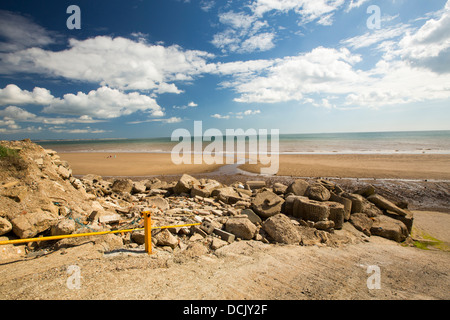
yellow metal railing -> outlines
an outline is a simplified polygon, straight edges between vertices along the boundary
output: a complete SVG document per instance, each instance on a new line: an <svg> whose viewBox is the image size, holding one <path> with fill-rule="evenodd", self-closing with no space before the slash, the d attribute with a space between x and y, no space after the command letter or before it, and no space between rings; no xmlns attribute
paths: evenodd
<svg viewBox="0 0 450 320"><path fill-rule="evenodd" d="M72 238L89 236L104 235L109 234L124 233L136 231L145 231L145 250L148 254L152 254L151 234L151 230L156 229L164 229L182 227L186 227L200 225L201 223L186 224L178 225L164 226L152 227L151 217L151 213L148 211L142 212L144 219L144 228L125 229L121 230L115 230L95 232L75 234L52 236L21 239L12 240L0 241L0 245L13 244L18 244L23 243L44 241L57 240L68 238Z"/></svg>

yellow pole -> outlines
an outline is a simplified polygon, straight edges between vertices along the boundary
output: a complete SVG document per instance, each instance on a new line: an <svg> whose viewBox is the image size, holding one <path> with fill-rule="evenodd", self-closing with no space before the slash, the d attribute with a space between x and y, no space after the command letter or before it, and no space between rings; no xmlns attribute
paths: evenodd
<svg viewBox="0 0 450 320"><path fill-rule="evenodd" d="M152 250L151 233L152 228L151 225L151 212L149 211L145 211L144 213L143 211L144 219L145 241L145 250L148 254L152 254Z"/></svg>

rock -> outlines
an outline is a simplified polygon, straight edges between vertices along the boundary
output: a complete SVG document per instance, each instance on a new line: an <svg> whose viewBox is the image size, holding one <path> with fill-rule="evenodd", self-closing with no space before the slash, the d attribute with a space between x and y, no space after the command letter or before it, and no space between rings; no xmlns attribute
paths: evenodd
<svg viewBox="0 0 450 320"><path fill-rule="evenodd" d="M124 194L122 193L131 193L131 192L133 188L133 182L129 179L118 179L114 181L111 188L113 192Z"/></svg>
<svg viewBox="0 0 450 320"><path fill-rule="evenodd" d="M320 183L314 183L308 187L305 193L305 195L309 198L313 200L320 201L327 201L329 200L331 195L329 190Z"/></svg>
<svg viewBox="0 0 450 320"><path fill-rule="evenodd" d="M205 198L210 197L212 192L217 189L221 187L221 184L218 182L213 180L205 184L194 185L191 190L191 197L199 196Z"/></svg>
<svg viewBox="0 0 450 320"><path fill-rule="evenodd" d="M190 193L191 190L194 185L199 185L200 183L198 180L191 176L187 174L183 174L181 178L178 181L174 188L174 193L177 194L186 193Z"/></svg>
<svg viewBox="0 0 450 320"><path fill-rule="evenodd" d="M158 208L163 211L165 211L169 209L169 202L165 199L161 197L157 196L153 196L145 199L147 202L149 207L154 207Z"/></svg>
<svg viewBox="0 0 450 320"><path fill-rule="evenodd" d="M306 221L310 220L315 222L328 219L330 212L329 206L321 202L313 200L309 200L309 199L305 197L299 198L294 199L294 210L293 208L294 217L300 218Z"/></svg>
<svg viewBox="0 0 450 320"><path fill-rule="evenodd" d="M12 188L0 189L0 195L7 197L19 203L21 202L23 203L24 202L28 195L28 188L25 186L15 186Z"/></svg>
<svg viewBox="0 0 450 320"><path fill-rule="evenodd" d="M2 217L0 217L0 236L1 236L11 231L12 229L12 224L6 219Z"/></svg>
<svg viewBox="0 0 450 320"><path fill-rule="evenodd" d="M212 241L211 244L211 249L216 250L229 244L225 241L215 237Z"/></svg>
<svg viewBox="0 0 450 320"><path fill-rule="evenodd" d="M300 196L304 196L307 189L309 185L305 180L301 179L297 179L289 185L286 191L286 193L292 193L295 195Z"/></svg>
<svg viewBox="0 0 450 320"><path fill-rule="evenodd" d="M238 202L239 201L243 200L241 196L236 192L234 188L230 187L222 187L224 188L215 189L212 193L212 195L217 197L217 199L224 202L225 203L230 204L234 204Z"/></svg>
<svg viewBox="0 0 450 320"><path fill-rule="evenodd" d="M255 198L252 201L252 208L258 215L264 219L275 215L280 213L284 202L284 199L278 196L274 193L268 190L257 193Z"/></svg>
<svg viewBox="0 0 450 320"><path fill-rule="evenodd" d="M216 228L215 228L213 232L217 235L223 240L229 243L232 243L235 239L235 235L226 231Z"/></svg>
<svg viewBox="0 0 450 320"><path fill-rule="evenodd" d="M249 209L243 209L241 213L242 215L246 215L251 222L255 224L259 224L262 223L262 220L253 210Z"/></svg>
<svg viewBox="0 0 450 320"><path fill-rule="evenodd" d="M400 208L390 201L386 199L380 195L376 194L374 194L370 196L366 199L373 203L379 208L383 210L388 210L396 213L401 216L405 216L408 214L405 210Z"/></svg>
<svg viewBox="0 0 450 320"><path fill-rule="evenodd" d="M174 236L166 229L162 229L162 230L153 236L151 237L157 240L157 245L160 246L168 246L172 248L173 250L178 244L178 239Z"/></svg>
<svg viewBox="0 0 450 320"><path fill-rule="evenodd" d="M376 190L375 189L372 185L368 185L364 186L355 191L354 194L359 194L365 197L367 197L371 195L375 194Z"/></svg>
<svg viewBox="0 0 450 320"><path fill-rule="evenodd" d="M143 231L133 231L131 234L131 239L135 242L140 245L145 244L145 231L141 230Z"/></svg>
<svg viewBox="0 0 450 320"><path fill-rule="evenodd" d="M251 240L255 235L257 231L257 229L255 225L247 218L232 218L227 221L225 225L225 230L233 234L237 237L246 240Z"/></svg>
<svg viewBox="0 0 450 320"><path fill-rule="evenodd" d="M35 211L19 215L10 221L13 227L13 231L18 237L23 238L29 238L33 237L39 233L47 230L53 226L57 221L56 217L54 217L50 214L43 211L39 209Z"/></svg>
<svg viewBox="0 0 450 320"><path fill-rule="evenodd" d="M351 194L345 193L341 195L345 197L352 201L352 204L351 213L365 213L368 217L373 217L384 214L382 212L382 211L369 201L362 196L358 194Z"/></svg>
<svg viewBox="0 0 450 320"><path fill-rule="evenodd" d="M61 166L58 166L57 171L63 179L68 179L70 178L72 174L72 170L68 169L63 166L59 165Z"/></svg>
<svg viewBox="0 0 450 320"><path fill-rule="evenodd" d="M335 224L333 221L329 220L323 221L323 220L314 223L314 228L318 229L319 230L329 230L333 228L334 228Z"/></svg>
<svg viewBox="0 0 450 320"><path fill-rule="evenodd" d="M377 216L374 220L372 227L370 229L371 234L383 237L394 241L401 242L405 240L408 236L408 232L407 228L404 223L395 219L391 218L387 216Z"/></svg>
<svg viewBox="0 0 450 320"><path fill-rule="evenodd" d="M146 191L146 187L144 183L136 181L131 184L133 184L132 188L131 193L134 194L144 193Z"/></svg>
<svg viewBox="0 0 450 320"><path fill-rule="evenodd" d="M344 221L348 221L350 218L352 206L352 202L350 199L331 193L330 200L329 198L330 201L339 203L343 204L344 208L344 213L345 211L344 217Z"/></svg>
<svg viewBox="0 0 450 320"><path fill-rule="evenodd" d="M62 235L66 235L71 234L75 231L76 227L75 221L71 219L64 219L60 221L55 225L51 227L51 235L53 236Z"/></svg>
<svg viewBox="0 0 450 320"><path fill-rule="evenodd" d="M307 201L308 199L307 197L292 195L290 195L285 198L285 203L283 204L282 213L283 211L286 215L290 215L293 216L294 214L293 209L294 211L294 203L295 199L299 197L299 198Z"/></svg>
<svg viewBox="0 0 450 320"><path fill-rule="evenodd" d="M102 212L98 218L98 222L101 223L108 224L112 224L119 223L121 219L121 217L119 214L105 211L106 212Z"/></svg>
<svg viewBox="0 0 450 320"><path fill-rule="evenodd" d="M326 201L325 204L328 205L330 213L328 219L334 222L334 228L337 229L342 229L344 221L345 212L344 205L339 203L330 201Z"/></svg>
<svg viewBox="0 0 450 320"><path fill-rule="evenodd" d="M305 226L297 226L296 229L301 239L301 245L307 246L318 245L327 241L327 237L324 231L318 230L314 228Z"/></svg>
<svg viewBox="0 0 450 320"><path fill-rule="evenodd" d="M407 211L407 215L405 216L401 216L394 212L387 210L385 214L385 215L397 220L398 220L404 223L407 228L409 235L412 231L412 229L414 218L414 216L412 212Z"/></svg>
<svg viewBox="0 0 450 320"><path fill-rule="evenodd" d="M351 215L350 221L353 226L358 230L369 236L371 235L371 229L373 224L373 220L371 219L366 215L362 213L356 213Z"/></svg>
<svg viewBox="0 0 450 320"><path fill-rule="evenodd" d="M274 183L273 186L273 192L278 195L285 194L288 187L285 185L281 183Z"/></svg>
<svg viewBox="0 0 450 320"><path fill-rule="evenodd" d="M250 190L260 189L266 186L266 182L264 181L248 181L247 180L246 185Z"/></svg>
<svg viewBox="0 0 450 320"><path fill-rule="evenodd" d="M278 243L291 244L298 244L301 240L295 226L291 222L287 216L283 214L278 214L271 217L264 221L262 225L263 230L273 239Z"/></svg>

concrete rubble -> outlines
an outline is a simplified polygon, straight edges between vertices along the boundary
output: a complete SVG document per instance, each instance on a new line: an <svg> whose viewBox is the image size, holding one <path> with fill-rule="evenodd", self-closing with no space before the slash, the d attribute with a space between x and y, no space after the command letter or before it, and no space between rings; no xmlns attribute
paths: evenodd
<svg viewBox="0 0 450 320"><path fill-rule="evenodd" d="M143 228L142 211L151 211L153 226L162 226L201 223L201 226L164 229L154 229L152 233L153 245L170 251L182 250L193 256L206 252L212 252L233 242L250 240L291 245L322 245L337 246L351 242L344 232L351 226L368 237L374 235L401 242L408 238L412 228L413 216L408 210L383 197L371 185L349 193L333 182L321 179L311 180L295 179L289 185L277 182L270 186L266 181L256 180L225 185L213 179L198 179L184 173L177 181L169 182L154 178L138 181L127 179L106 179L92 174L74 178L69 165L60 159L56 152L44 149L28 140L1 142L4 147L17 149L26 166L23 171L2 167L0 185L0 240L122 229ZM75 246L86 241L80 237L56 241L31 243L27 245L3 246L1 259L37 250L43 246L50 246L54 249ZM105 240L105 248L112 249L143 246L144 240L143 230L129 233L109 235Z"/></svg>

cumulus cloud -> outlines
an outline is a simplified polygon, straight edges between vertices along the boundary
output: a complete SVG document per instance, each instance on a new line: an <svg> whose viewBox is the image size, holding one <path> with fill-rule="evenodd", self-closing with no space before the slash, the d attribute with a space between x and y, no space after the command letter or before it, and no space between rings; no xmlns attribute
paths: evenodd
<svg viewBox="0 0 450 320"><path fill-rule="evenodd" d="M58 51L50 51L35 47L11 53L0 55L1 66L5 73L25 72L42 74L51 77L63 77L70 80L85 81L124 90L154 90L158 93L170 92L175 93L181 93L173 82L184 82L193 80L196 76L208 70L207 60L214 56L203 51L191 50L184 50L180 47L175 45L167 47L159 45L153 45L120 37L98 36L84 40L69 39L69 49Z"/></svg>
<svg viewBox="0 0 450 320"><path fill-rule="evenodd" d="M212 118L221 119L229 119L233 117L237 119L242 119L246 116L256 115L261 113L261 111L259 110L247 110L243 112L234 112L236 113L230 112L226 115L215 114L211 115Z"/></svg>
<svg viewBox="0 0 450 320"><path fill-rule="evenodd" d="M42 110L46 113L72 115L80 116L85 115L102 119L109 119L131 114L137 111L143 111L149 113L153 116L163 116L164 114L161 107L157 103L155 99L137 92L125 93L119 90L110 88L105 86L96 90L92 90L87 94L80 92L76 94L65 94L62 99L56 99Z"/></svg>
<svg viewBox="0 0 450 320"><path fill-rule="evenodd" d="M9 84L4 89L0 89L0 105L2 106L11 104L14 105L20 105L29 104L40 105L44 105L48 104L52 102L54 98L51 94L49 90L43 88L35 87L32 92L25 90L20 89L17 85Z"/></svg>

